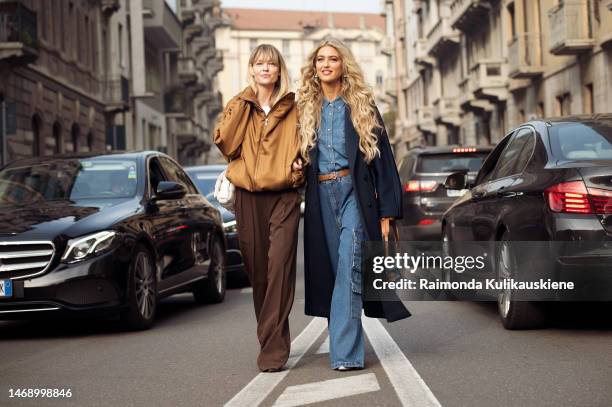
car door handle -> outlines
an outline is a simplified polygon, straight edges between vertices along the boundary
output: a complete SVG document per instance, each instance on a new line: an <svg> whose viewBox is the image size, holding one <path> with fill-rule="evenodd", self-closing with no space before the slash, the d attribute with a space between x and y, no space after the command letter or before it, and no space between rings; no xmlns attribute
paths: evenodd
<svg viewBox="0 0 612 407"><path fill-rule="evenodd" d="M495 194L499 197L514 197L522 195L522 193L520 192L502 191L499 191Z"/></svg>

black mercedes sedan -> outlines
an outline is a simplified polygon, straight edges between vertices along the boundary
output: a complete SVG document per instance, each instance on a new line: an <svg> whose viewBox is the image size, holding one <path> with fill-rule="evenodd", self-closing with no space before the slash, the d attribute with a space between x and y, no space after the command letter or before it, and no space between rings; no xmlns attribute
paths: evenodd
<svg viewBox="0 0 612 407"><path fill-rule="evenodd" d="M612 254L612 115L602 115L531 121L519 127L502 139L486 160L473 183L469 182L465 172L456 172L448 177L444 187L454 190L471 188L445 212L442 221L443 240L450 242L470 241L479 243L485 252L491 253L492 270L498 278L510 278L527 274L533 276L544 270L546 264L554 264L552 279L561 280L576 267L584 277L600 283L590 285L589 295L601 290L608 297L612 286L610 276L610 261ZM545 308L540 301L519 301L513 289L503 289L497 295L499 313L504 327L511 329L537 327L545 321ZM533 242L517 253L510 242ZM572 246L571 253L550 249ZM558 299L563 299L562 293L549 293Z"/></svg>
<svg viewBox="0 0 612 407"><path fill-rule="evenodd" d="M220 212L204 198L180 166L167 155L151 151L108 155L79 154L32 158L13 162L0 170L0 319L27 318L56 314L99 315L119 314L129 329L147 329L153 324L158 299L178 292L191 291L197 303L223 301L225 293L224 255L225 243Z"/></svg>

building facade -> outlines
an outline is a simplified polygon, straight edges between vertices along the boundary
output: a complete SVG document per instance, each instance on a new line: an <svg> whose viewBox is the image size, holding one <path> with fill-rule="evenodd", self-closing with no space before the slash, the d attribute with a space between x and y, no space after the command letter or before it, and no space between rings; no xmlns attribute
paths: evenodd
<svg viewBox="0 0 612 407"><path fill-rule="evenodd" d="M612 98L612 0L386 0L385 5L386 15L394 29L396 55L395 62L396 75L395 92L398 102L396 132L401 135L396 150L403 150L417 145L478 144L494 144L511 129L532 118L609 112Z"/></svg>
<svg viewBox="0 0 612 407"><path fill-rule="evenodd" d="M201 78L196 81L184 80L181 70L184 56L206 52L216 55L213 30L219 23L209 16L220 15L219 0L202 1L194 0L192 8L198 19L187 19L179 4L177 13L163 0L61 0L50 2L20 0L0 2L0 142L2 163L20 158L68 152L155 149L169 153L184 164L204 163L210 147L211 118L221 109L220 96L214 86L219 61L200 69ZM182 131L176 120L177 115L188 118L198 131ZM205 107L205 114L191 106L195 100ZM176 102L176 92L183 94L186 103ZM206 90L210 94L204 103L200 97Z"/></svg>
<svg viewBox="0 0 612 407"><path fill-rule="evenodd" d="M300 72L308 54L322 39L335 38L345 42L351 49L364 72L365 79L374 91L377 104L382 112L388 111L391 101L385 91L385 81L392 67L389 52L384 52L384 46L389 46L385 31L385 19L378 14L330 13L303 11L241 9L225 8L223 12L228 21L228 25L216 31L217 47L223 52L224 68L219 75L224 104L247 85L248 61L251 52L258 44L269 43L277 47L284 57L288 68L293 90L297 88Z"/></svg>

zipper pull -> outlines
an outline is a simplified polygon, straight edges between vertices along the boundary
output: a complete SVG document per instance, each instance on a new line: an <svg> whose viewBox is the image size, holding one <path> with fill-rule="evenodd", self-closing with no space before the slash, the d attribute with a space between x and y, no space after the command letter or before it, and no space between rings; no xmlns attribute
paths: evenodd
<svg viewBox="0 0 612 407"><path fill-rule="evenodd" d="M264 126L267 126L268 122L268 117L265 118Z"/></svg>

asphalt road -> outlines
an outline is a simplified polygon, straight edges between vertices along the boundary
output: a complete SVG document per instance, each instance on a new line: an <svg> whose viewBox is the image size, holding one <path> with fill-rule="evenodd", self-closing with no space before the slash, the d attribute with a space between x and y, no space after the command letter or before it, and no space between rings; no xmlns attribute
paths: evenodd
<svg viewBox="0 0 612 407"><path fill-rule="evenodd" d="M395 405L436 406L612 406L612 312L599 306L567 306L558 312L559 320L546 329L530 331L507 331L502 328L493 305L484 303L454 302L407 302L414 317L392 324L370 320L367 327L366 370L341 373L330 370L325 345L326 333L324 321L304 316L303 263L299 258L297 295L291 319L291 327L296 353L292 359L293 367L281 373L260 374L255 363L258 347L255 332L256 327L249 289L230 289L223 304L196 306L189 294L177 295L161 302L155 328L144 332L122 332L114 320L20 322L0 322L0 405L157 406L219 406L231 400L236 405L253 405L248 400L262 400L262 405L298 405L319 400L319 405L391 406ZM46 388L70 389L73 397L59 399L9 398L9 389Z"/></svg>

